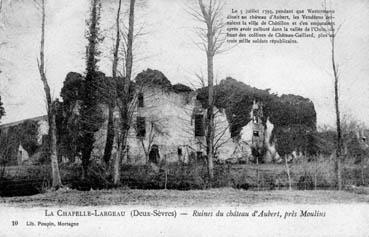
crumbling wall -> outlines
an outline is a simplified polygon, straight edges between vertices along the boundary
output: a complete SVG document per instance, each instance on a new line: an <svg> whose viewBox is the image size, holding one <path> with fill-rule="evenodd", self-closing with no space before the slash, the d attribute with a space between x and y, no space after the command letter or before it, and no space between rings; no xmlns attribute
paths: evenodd
<svg viewBox="0 0 369 237"><path fill-rule="evenodd" d="M195 137L193 113L196 102L195 92L176 92L172 90L167 90L162 87L156 87L152 85L142 88L143 98L143 107L137 107L133 114L132 121L127 140L128 150L127 156L124 158L123 163L134 164L143 164L147 162L152 145L156 145L159 151L160 161L172 162L181 161L186 163L190 162L190 156L195 154L199 151L206 155L206 143L204 138ZM217 148L216 153L218 159L226 159L230 157L233 152L235 147L232 141L229 131L229 125L225 113L220 111L216 111L215 121L216 125L215 139ZM107 108L103 108L104 114L106 120L102 127L95 135L96 141L94 147L94 156L102 156L104 148L107 129ZM137 136L137 117L145 117L145 137L141 137ZM116 151L116 143L113 150L113 157Z"/></svg>

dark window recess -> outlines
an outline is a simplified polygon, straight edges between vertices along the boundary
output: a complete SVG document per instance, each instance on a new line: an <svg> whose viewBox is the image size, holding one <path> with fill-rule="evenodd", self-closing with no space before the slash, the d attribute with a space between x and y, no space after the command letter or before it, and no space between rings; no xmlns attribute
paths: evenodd
<svg viewBox="0 0 369 237"><path fill-rule="evenodd" d="M253 131L253 136L259 137L259 131Z"/></svg>
<svg viewBox="0 0 369 237"><path fill-rule="evenodd" d="M196 154L197 159L198 161L203 159L203 155L201 151L197 151Z"/></svg>
<svg viewBox="0 0 369 237"><path fill-rule="evenodd" d="M178 156L182 156L182 148L178 147L177 152Z"/></svg>
<svg viewBox="0 0 369 237"><path fill-rule="evenodd" d="M145 121L145 117L137 117L137 122L136 120L137 126L137 137L145 137L146 133Z"/></svg>
<svg viewBox="0 0 369 237"><path fill-rule="evenodd" d="M159 149L158 145L154 144L153 144L150 150L149 155L149 161L153 163L159 163L160 159Z"/></svg>
<svg viewBox="0 0 369 237"><path fill-rule="evenodd" d="M144 97L142 92L138 94L138 107L144 107Z"/></svg>
<svg viewBox="0 0 369 237"><path fill-rule="evenodd" d="M205 136L205 129L204 125L203 116L202 114L199 114L195 115L195 136Z"/></svg>

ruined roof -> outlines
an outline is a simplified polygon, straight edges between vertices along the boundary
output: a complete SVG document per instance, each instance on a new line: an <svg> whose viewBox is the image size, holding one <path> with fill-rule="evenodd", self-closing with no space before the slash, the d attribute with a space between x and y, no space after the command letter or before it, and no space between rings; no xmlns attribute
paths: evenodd
<svg viewBox="0 0 369 237"><path fill-rule="evenodd" d="M139 85L159 86L163 89L177 93L186 93L194 91L189 87L183 84L179 83L172 85L170 81L168 79L161 71L157 70L153 70L149 68L148 69L143 71L137 75L135 80L137 85Z"/></svg>
<svg viewBox="0 0 369 237"><path fill-rule="evenodd" d="M172 87L171 83L163 73L157 70L153 70L149 68L148 69L143 71L137 75L135 80L137 84L142 85L156 85L160 86L164 88L168 88L168 89Z"/></svg>
<svg viewBox="0 0 369 237"><path fill-rule="evenodd" d="M189 87L183 84L179 83L178 83L174 85L173 84L172 89L177 93L178 93L185 92L183 93L193 92L193 90Z"/></svg>

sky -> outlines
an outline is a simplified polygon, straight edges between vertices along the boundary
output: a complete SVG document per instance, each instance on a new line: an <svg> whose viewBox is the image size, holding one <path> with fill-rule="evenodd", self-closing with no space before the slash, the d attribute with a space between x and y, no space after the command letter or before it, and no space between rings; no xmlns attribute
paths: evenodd
<svg viewBox="0 0 369 237"><path fill-rule="evenodd" d="M330 57L329 39L302 40L299 44L287 45L271 45L241 44L222 54L215 56L215 75L218 81L229 76L255 87L262 89L270 88L273 93L284 94L297 94L311 99L314 103L317 113L318 125L334 125L335 120L333 80ZM141 29L142 35L136 40L134 72L136 74L148 68L161 70L172 83L193 84L197 82L196 73L206 74L206 55L195 46L196 36L194 29L196 23L186 10L196 4L190 0L146 0L144 5L137 8L136 29ZM30 0L9 9L0 39L9 43L0 47L0 91L7 115L1 119L1 124L45 114L44 94L37 67L40 33L40 17ZM336 12L336 24L342 24L336 43L336 58L339 65L341 106L342 113L369 126L369 92L368 76L369 72L369 22L369 0L335 0L332 5ZM49 0L47 5L46 60L47 74L54 97L58 97L66 75L70 71L85 73L85 52L86 42L85 35L89 6L89 0ZM263 1L253 0L227 0L223 15L229 14L231 8L256 9L322 9L322 0L267 0ZM115 2L114 0L104 0L103 5L101 29L106 37L101 47L102 55L99 66L106 75L111 76L111 55ZM127 12L128 4L124 4L123 20L127 21Z"/></svg>

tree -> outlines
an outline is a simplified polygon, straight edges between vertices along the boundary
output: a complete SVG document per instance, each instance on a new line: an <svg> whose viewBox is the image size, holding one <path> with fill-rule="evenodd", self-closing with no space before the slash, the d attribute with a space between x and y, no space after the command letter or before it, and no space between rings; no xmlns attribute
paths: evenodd
<svg viewBox="0 0 369 237"><path fill-rule="evenodd" d="M130 103L131 95L130 91L131 85L133 61L133 48L134 32L135 10L135 0L130 0L129 10L128 29L126 45L124 45L125 51L125 62L123 70L125 72L118 82L121 86L117 86L117 88L122 88L124 91L117 91L118 100L117 104L119 109L120 119L118 143L118 149L116 159L114 163L114 173L113 177L115 185L118 185L120 181L120 165L126 148L128 132L130 127L130 113L131 115L130 109L131 105Z"/></svg>
<svg viewBox="0 0 369 237"><path fill-rule="evenodd" d="M84 86L85 82L83 76L79 73L73 72L69 72L66 77L60 94L62 98L63 102L59 102L56 119L57 129L57 137L59 146L59 150L62 151L63 156L69 159L69 161L73 162L75 161L75 157L79 157L82 149L82 144L80 135L81 131L81 115L75 112L83 98Z"/></svg>
<svg viewBox="0 0 369 237"><path fill-rule="evenodd" d="M107 165L109 161L110 160L114 141L115 134L114 131L114 122L113 113L115 105L115 102L116 98L114 96L108 103L108 124L106 141L103 159ZM112 81L115 82L117 81L118 64L119 58L120 36L120 16L121 10L122 0L118 0L118 7L116 17L116 35L113 55L112 72Z"/></svg>
<svg viewBox="0 0 369 237"><path fill-rule="evenodd" d="M332 10L327 10L327 3L325 0L323 6L324 8L327 26L326 31L328 32L330 41L331 51L331 60L332 70L334 81L334 99L336 119L337 142L336 147L336 153L335 166L337 181L337 186L338 190L342 190L343 181L342 180L342 153L343 143L341 127L340 109L339 104L339 76L338 65L336 61L335 48L335 40L338 33L340 29L341 25L336 28L333 21L333 17Z"/></svg>
<svg viewBox="0 0 369 237"><path fill-rule="evenodd" d="M216 102L219 101L219 98L222 97L221 101L227 101L226 104L228 105L231 99L229 95L226 95L219 90L219 86L217 82L213 86L213 122L213 141L212 146L213 156L213 160L220 158L217 155L224 145L232 139L231 137L230 130L232 123L228 119L225 110L223 110L227 107ZM198 85L193 85L195 90L198 92L196 98L201 103L202 107L207 108L208 106L209 95L207 82L202 73L200 74L196 74L196 78L198 79ZM197 138L198 142L204 147L208 150L207 146L209 145L207 138L204 144L202 138ZM193 113L193 111L190 112Z"/></svg>
<svg viewBox="0 0 369 237"><path fill-rule="evenodd" d="M343 145L343 157L352 159L353 164L360 164L361 180L361 185L365 185L365 180L364 169L366 165L369 149L369 145L367 141L366 133L368 130L364 123L361 123L348 114L343 114L341 124L342 135Z"/></svg>
<svg viewBox="0 0 369 237"><path fill-rule="evenodd" d="M98 83L104 75L98 72L98 57L100 54L98 47L103 40L100 33L100 22L101 0L91 0L90 19L87 21L88 29L86 36L88 43L86 50L86 71L84 91L82 97L82 102L80 110L81 117L82 143L82 168L83 166L82 179L86 178L88 171L88 167L90 162L90 158L95 140L94 134L97 132L100 127L103 120L101 108L99 106L98 99L99 95L97 87Z"/></svg>
<svg viewBox="0 0 369 237"><path fill-rule="evenodd" d="M184 133L186 137L193 139L194 138L196 139L197 147L188 146L191 150L196 151L202 150L202 148L207 149L207 143L201 135L206 134L206 130L204 124L204 120L205 114L195 106L192 110L185 109L186 116L178 115L178 117L186 126L184 127L182 132ZM214 108L214 140L212 149L214 153L214 162L220 158L220 154L228 142L232 141L231 135L229 131L230 127L230 124L227 119L224 110Z"/></svg>
<svg viewBox="0 0 369 237"><path fill-rule="evenodd" d="M145 117L145 120L147 120L149 130L147 135L147 139L145 139L146 133L146 129L138 124L140 120L138 119L135 127L138 138L139 137L143 151L144 151L146 160L146 164L149 160L150 151L151 152L157 136L166 136L169 134L168 133L165 129L165 125L166 121L155 116L151 116L149 117ZM143 121L143 126L145 126L145 121ZM139 136L142 134L143 133L143 136ZM142 132L143 129L145 132Z"/></svg>
<svg viewBox="0 0 369 237"><path fill-rule="evenodd" d="M52 99L50 89L46 75L45 62L45 31L46 17L45 0L41 0L41 2L34 0L36 6L41 12L41 29L40 52L40 56L37 61L40 75L44 88L46 99L47 107L47 111L49 127L50 151L50 155L52 174L52 184L53 188L57 189L61 187L62 185L59 169L57 157L58 157L57 153L56 142L56 134L55 111L55 104Z"/></svg>
<svg viewBox="0 0 369 237"><path fill-rule="evenodd" d="M114 124L113 113L115 105L115 100L116 98L111 97L109 101L108 102L108 122L107 131L106 142L104 150L104 154L103 159L107 165L111 157L112 150L113 146L115 133L114 132ZM118 0L118 7L116 17L116 35L113 53L112 74L112 83L116 82L117 78L118 66L119 57L120 33L120 16L122 1Z"/></svg>
<svg viewBox="0 0 369 237"><path fill-rule="evenodd" d="M208 170L210 182L214 177L213 165L214 153L213 147L214 139L214 106L214 56L217 54L222 52L222 47L226 40L223 30L224 31L225 24L222 19L223 4L217 0L209 0L207 5L202 0L198 0L200 10L192 10L190 13L196 20L207 26L199 29L197 33L200 39L198 46L206 53L207 65L208 93L207 120L207 132L206 136L208 163Z"/></svg>
<svg viewBox="0 0 369 237"><path fill-rule="evenodd" d="M29 156L31 156L38 150L39 146L38 136L39 130L39 126L38 122L30 120L25 120L22 124L18 125L18 136L20 144L22 145L24 149L28 152Z"/></svg>
<svg viewBox="0 0 369 237"><path fill-rule="evenodd" d="M224 32L223 31L225 26L221 14L224 6L217 0L210 0L206 6L202 0L198 0L200 11L195 10L191 13L195 18L206 26L205 28L200 28L197 33L201 41L199 44L202 50L205 50L207 62L208 95L207 118L207 130L206 139L207 145L208 167L209 178L211 182L214 177L214 166L213 162L214 156L214 126L215 128L214 121L214 56L218 53L220 53L225 40Z"/></svg>
<svg viewBox="0 0 369 237"><path fill-rule="evenodd" d="M276 144L279 155L283 153L288 154L294 150L305 152L312 155L316 150L315 141L312 137L316 131L316 113L314 105L310 99L301 96L289 94L287 95L278 95L271 93L269 89L264 90L255 88L229 77L214 85L214 106L220 109L224 109L230 126L230 131L232 138L236 139L240 138L240 133L244 126L248 124L251 119L250 114L254 101L257 101L263 105L263 110L262 123L265 124L268 117L270 121L274 126L273 132L270 141L277 140ZM208 97L207 86L197 90L197 98L205 109L207 105ZM201 81L202 76L199 76L202 87L205 83Z"/></svg>

